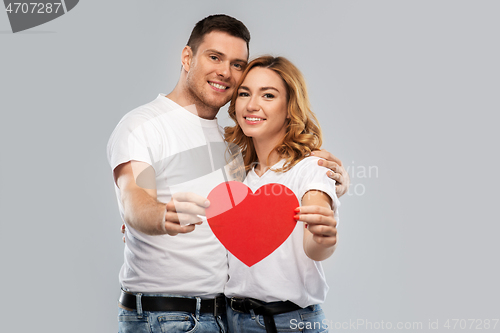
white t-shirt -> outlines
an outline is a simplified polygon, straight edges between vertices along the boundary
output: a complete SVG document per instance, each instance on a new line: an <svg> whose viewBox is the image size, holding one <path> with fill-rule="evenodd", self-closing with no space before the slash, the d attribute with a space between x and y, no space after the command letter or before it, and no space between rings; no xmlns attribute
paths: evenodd
<svg viewBox="0 0 500 333"><path fill-rule="evenodd" d="M224 181L230 179L229 172L224 172L226 164L226 146L216 119L210 120L202 119L160 94L155 100L132 111L123 117L110 137L108 144L108 159L113 171L120 164L133 160L145 162L154 167L156 177L157 199L161 202L168 203L173 193L189 191L207 197L212 188ZM196 226L195 231L187 234L153 236L144 234L127 225L124 262L119 275L121 284L124 289L134 292L210 297L223 292L224 284L227 280L227 252L215 237L206 221L202 225ZM122 218L123 214L119 189L114 185Z"/></svg>
<svg viewBox="0 0 500 333"><path fill-rule="evenodd" d="M277 249L267 257L250 267L247 266L231 254L228 254L229 266L229 279L225 287L225 293L227 297L249 297L268 302L289 300L302 307L324 302L328 289L321 263L310 259L304 252L303 245L304 224L299 221L289 238ZM244 182L254 192L263 185L271 183L278 183L286 186L294 192L300 203L304 194L310 190L318 190L326 193L332 200L334 207L334 216L338 223L338 208L340 204L335 191L335 182L326 176L326 168L317 165L318 157L306 157L285 173L280 173L269 170L260 177L252 169L248 174ZM283 167L284 159L272 167L272 169Z"/></svg>

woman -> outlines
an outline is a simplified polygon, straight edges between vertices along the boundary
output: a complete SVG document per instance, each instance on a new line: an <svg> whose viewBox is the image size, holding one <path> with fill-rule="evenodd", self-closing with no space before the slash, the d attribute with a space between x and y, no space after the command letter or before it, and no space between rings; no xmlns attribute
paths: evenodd
<svg viewBox="0 0 500 333"><path fill-rule="evenodd" d="M305 82L299 70L285 58L264 56L251 61L246 68L232 98L228 113L237 125L225 129L225 140L240 147L247 173L244 183L254 191L267 183L280 183L290 188L302 204L297 210L296 219L306 223L298 223L289 238L277 249L267 257L249 268L229 253L229 278L224 292L228 298L228 322L230 332L274 332L281 329L292 331L307 328L306 332L322 332L327 330L322 310L318 304L325 300L328 288L320 262L333 254L337 242L336 211L339 204L335 192L335 187L325 174L324 169L317 165L317 158L310 156L312 151L320 148L322 142L321 131L309 104Z"/></svg>

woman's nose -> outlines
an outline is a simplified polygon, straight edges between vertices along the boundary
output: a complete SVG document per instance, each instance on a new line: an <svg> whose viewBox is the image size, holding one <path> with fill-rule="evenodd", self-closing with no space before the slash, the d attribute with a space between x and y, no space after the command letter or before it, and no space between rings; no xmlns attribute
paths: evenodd
<svg viewBox="0 0 500 333"><path fill-rule="evenodd" d="M250 111L256 111L260 110L260 107L257 100L255 99L257 98L252 96L249 101L247 105L247 110Z"/></svg>

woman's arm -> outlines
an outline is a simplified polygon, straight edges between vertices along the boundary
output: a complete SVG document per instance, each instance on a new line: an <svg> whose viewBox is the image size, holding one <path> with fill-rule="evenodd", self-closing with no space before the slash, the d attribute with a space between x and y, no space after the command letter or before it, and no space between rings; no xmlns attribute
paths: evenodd
<svg viewBox="0 0 500 333"><path fill-rule="evenodd" d="M297 213L296 218L305 223L303 244L306 255L313 260L318 261L324 260L331 256L335 250L337 242L337 230L336 228L337 222L334 217L334 213L331 208L331 198L323 192L315 190L307 192L302 199L302 207L299 207L301 213Z"/></svg>

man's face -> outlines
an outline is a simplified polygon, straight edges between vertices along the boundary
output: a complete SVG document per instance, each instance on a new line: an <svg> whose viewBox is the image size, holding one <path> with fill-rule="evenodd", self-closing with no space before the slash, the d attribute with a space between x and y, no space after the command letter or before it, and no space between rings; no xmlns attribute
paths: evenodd
<svg viewBox="0 0 500 333"><path fill-rule="evenodd" d="M246 42L239 38L235 37L223 32L214 31L205 35L202 42L198 47L196 54L191 58L186 79L186 84L192 96L206 106L217 110L228 102L247 62L248 58L248 52Z"/></svg>

